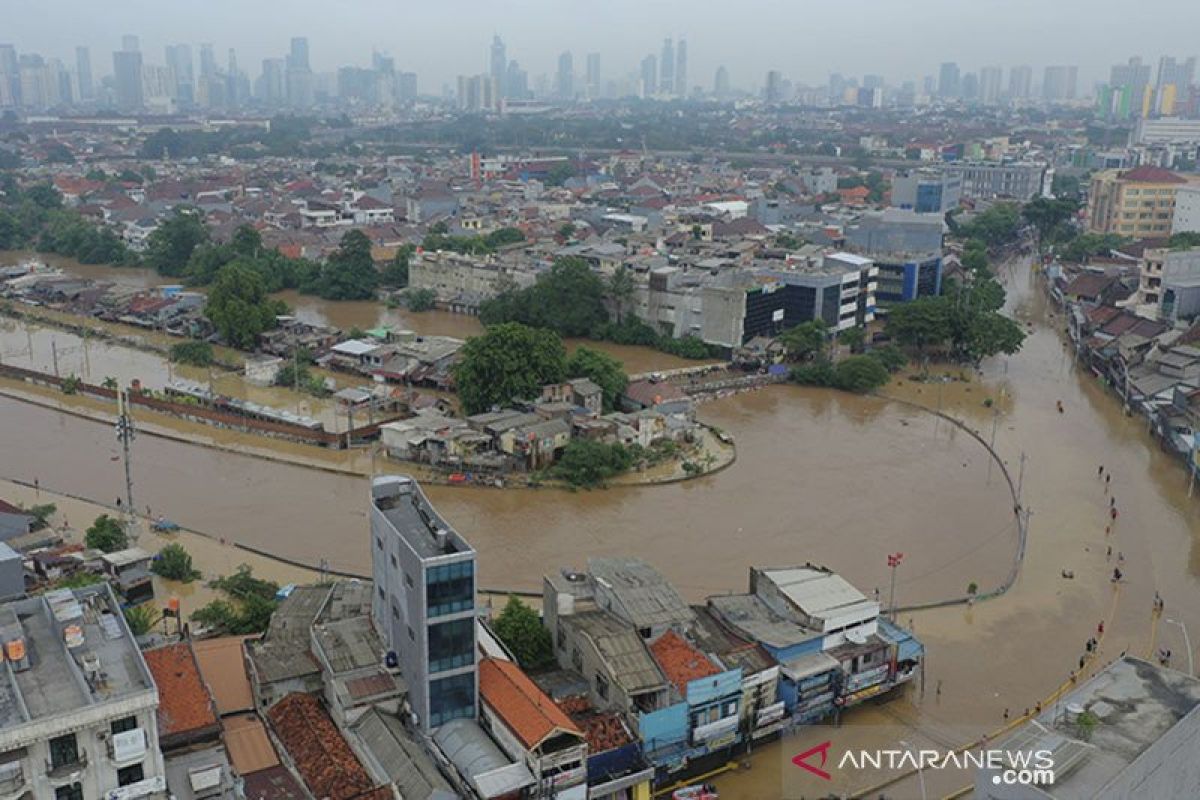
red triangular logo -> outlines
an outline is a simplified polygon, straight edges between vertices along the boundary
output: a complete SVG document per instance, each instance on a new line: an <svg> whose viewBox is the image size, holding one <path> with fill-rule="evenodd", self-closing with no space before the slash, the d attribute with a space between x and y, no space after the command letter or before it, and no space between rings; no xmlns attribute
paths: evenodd
<svg viewBox="0 0 1200 800"><path fill-rule="evenodd" d="M828 759L828 751L831 746L831 742L827 741L795 756L792 760L793 764L804 769L825 780L831 780L831 775L823 769ZM820 755L820 767L811 764L807 763L807 759L819 753Z"/></svg>

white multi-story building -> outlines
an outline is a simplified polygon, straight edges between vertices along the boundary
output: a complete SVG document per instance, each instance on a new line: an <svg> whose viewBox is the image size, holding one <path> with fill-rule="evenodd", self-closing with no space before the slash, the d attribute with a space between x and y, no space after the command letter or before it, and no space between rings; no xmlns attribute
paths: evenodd
<svg viewBox="0 0 1200 800"><path fill-rule="evenodd" d="M1175 202L1172 221L1171 233L1200 232L1200 185L1189 185L1178 188L1175 193Z"/></svg>
<svg viewBox="0 0 1200 800"><path fill-rule="evenodd" d="M166 786L163 760L159 750L156 711L159 704L157 688L113 594L107 583L75 590L65 589L0 605L0 642L5 656L0 675L0 797L39 800L134 800L165 797Z"/></svg>

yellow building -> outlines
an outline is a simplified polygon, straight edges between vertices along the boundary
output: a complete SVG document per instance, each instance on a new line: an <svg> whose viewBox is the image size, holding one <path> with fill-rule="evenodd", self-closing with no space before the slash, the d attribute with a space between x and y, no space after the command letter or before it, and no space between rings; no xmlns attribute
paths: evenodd
<svg viewBox="0 0 1200 800"><path fill-rule="evenodd" d="M1176 190L1190 183L1200 184L1200 177L1186 178L1160 167L1143 166L1128 170L1105 170L1094 175L1090 184L1088 216L1090 232L1103 234L1112 233L1131 238L1166 238L1171 232Z"/></svg>

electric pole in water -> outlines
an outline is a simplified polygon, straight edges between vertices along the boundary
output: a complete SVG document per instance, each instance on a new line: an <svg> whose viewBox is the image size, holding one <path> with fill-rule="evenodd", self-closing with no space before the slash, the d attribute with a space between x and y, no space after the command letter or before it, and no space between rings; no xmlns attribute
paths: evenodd
<svg viewBox="0 0 1200 800"><path fill-rule="evenodd" d="M891 571L890 590L889 605L890 613L893 623L895 620L895 592L896 570L903 558L903 553L899 552L887 555L887 562Z"/></svg>
<svg viewBox="0 0 1200 800"><path fill-rule="evenodd" d="M133 543L137 538L137 533L131 469L131 445L136 433L129 410L128 390L118 390L118 418L115 426L118 440L122 443L126 489L126 526L128 539Z"/></svg>

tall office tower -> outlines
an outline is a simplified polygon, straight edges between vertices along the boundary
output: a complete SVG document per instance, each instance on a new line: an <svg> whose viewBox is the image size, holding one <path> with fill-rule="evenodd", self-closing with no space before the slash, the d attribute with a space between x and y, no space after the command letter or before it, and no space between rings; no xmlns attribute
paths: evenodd
<svg viewBox="0 0 1200 800"><path fill-rule="evenodd" d="M387 475L372 479L370 519L373 584L372 616L389 652L396 654L409 691L409 702L421 730L427 733L455 719L476 717L478 689L478 657L475 638L476 556L473 547L438 514L415 481L407 476Z"/></svg>
<svg viewBox="0 0 1200 800"><path fill-rule="evenodd" d="M114 79L117 109L124 111L136 111L141 109L144 103L143 92L142 59L141 52L126 50L113 53Z"/></svg>
<svg viewBox="0 0 1200 800"><path fill-rule="evenodd" d="M601 58L600 53L587 53L586 60L586 92L589 99L598 99L601 93Z"/></svg>
<svg viewBox="0 0 1200 800"><path fill-rule="evenodd" d="M668 38L664 40L661 52L659 64L660 68L659 91L665 95L673 94L675 83L675 59L673 41Z"/></svg>
<svg viewBox="0 0 1200 800"><path fill-rule="evenodd" d="M729 96L730 92L730 82L728 70L722 64L716 71L714 79L714 95L719 99L723 99Z"/></svg>
<svg viewBox="0 0 1200 800"><path fill-rule="evenodd" d="M1131 57L1126 64L1112 65L1108 86L1100 92L1100 111L1117 119L1127 119L1131 117L1144 117L1150 113L1152 96L1150 89L1151 66L1143 63L1140 57Z"/></svg>
<svg viewBox="0 0 1200 800"><path fill-rule="evenodd" d="M686 40L680 39L676 48L676 66L674 78L675 84L675 94L680 97L686 97L688 93L687 61L688 57Z"/></svg>
<svg viewBox="0 0 1200 800"><path fill-rule="evenodd" d="M869 74L863 76L862 88L872 91L876 89L882 89L885 84L884 78L881 75Z"/></svg>
<svg viewBox="0 0 1200 800"><path fill-rule="evenodd" d="M945 62L940 65L938 84L938 97L945 99L955 99L961 96L960 73L958 65L953 62Z"/></svg>
<svg viewBox="0 0 1200 800"><path fill-rule="evenodd" d="M1042 91L1043 99L1049 102L1069 101L1075 99L1078 68L1074 66L1047 66L1044 72Z"/></svg>
<svg viewBox="0 0 1200 800"><path fill-rule="evenodd" d="M209 78L215 76L217 71L213 45L211 44L201 44L199 54L199 74L201 78Z"/></svg>
<svg viewBox="0 0 1200 800"><path fill-rule="evenodd" d="M165 48L166 64L173 71L176 87L176 95L181 104L186 107L191 105L194 101L195 95L195 81L193 69L192 55L190 45L183 44L169 45Z"/></svg>
<svg viewBox="0 0 1200 800"><path fill-rule="evenodd" d="M976 73L972 72L967 72L961 76L960 87L960 96L965 100L974 102L979 99L979 79Z"/></svg>
<svg viewBox="0 0 1200 800"><path fill-rule="evenodd" d="M559 56L555 82L555 94L562 99L571 99L574 95L574 83L573 58L570 52L566 51Z"/></svg>
<svg viewBox="0 0 1200 800"><path fill-rule="evenodd" d="M0 44L0 108L15 108L21 105L20 89L20 66L18 57L14 46L10 44Z"/></svg>
<svg viewBox="0 0 1200 800"><path fill-rule="evenodd" d="M93 85L90 54L89 48L85 46L77 46L75 50L77 80L80 100L85 101L91 100L93 96Z"/></svg>
<svg viewBox="0 0 1200 800"><path fill-rule="evenodd" d="M985 105L994 105L998 103L1000 98L1003 73L1003 69L998 66L982 67L979 74L979 98L981 103Z"/></svg>
<svg viewBox="0 0 1200 800"><path fill-rule="evenodd" d="M765 89L765 99L767 103L778 103L784 101L783 78L782 73L776 70L772 70L767 73Z"/></svg>
<svg viewBox="0 0 1200 800"><path fill-rule="evenodd" d="M1156 111L1163 116L1172 116L1176 114L1176 107L1188 96L1188 92L1194 80L1196 64L1196 59L1193 57L1178 63L1175 58L1165 56L1160 59L1155 92Z"/></svg>
<svg viewBox="0 0 1200 800"><path fill-rule="evenodd" d="M125 52L140 52L139 38L135 35L127 34L122 36L122 50Z"/></svg>
<svg viewBox="0 0 1200 800"><path fill-rule="evenodd" d="M511 60L507 66L505 78L505 96L514 99L527 99L529 95L528 78L526 71L522 69L516 60Z"/></svg>
<svg viewBox="0 0 1200 800"><path fill-rule="evenodd" d="M289 63L289 67L296 68L311 69L309 58L309 47L307 37L293 37L290 42Z"/></svg>
<svg viewBox="0 0 1200 800"><path fill-rule="evenodd" d="M489 73L492 78L500 88L501 96L507 96L507 83L506 76L508 64L505 44L499 36L495 34L490 48Z"/></svg>
<svg viewBox="0 0 1200 800"><path fill-rule="evenodd" d="M657 93L658 85L657 81L658 71L657 58L654 54L650 54L643 59L641 63L641 95L645 98L653 97Z"/></svg>
<svg viewBox="0 0 1200 800"><path fill-rule="evenodd" d="M1020 65L1011 68L1010 74L1008 94L1010 99L1029 99L1032 89L1032 67L1028 65Z"/></svg>
<svg viewBox="0 0 1200 800"><path fill-rule="evenodd" d="M408 72L400 72L397 76L397 101L404 103L410 103L416 101L418 94L418 79L416 73Z"/></svg>
<svg viewBox="0 0 1200 800"><path fill-rule="evenodd" d="M258 93L259 99L269 106L277 107L284 103L286 96L286 62L282 57L262 60L262 74L260 80Z"/></svg>

